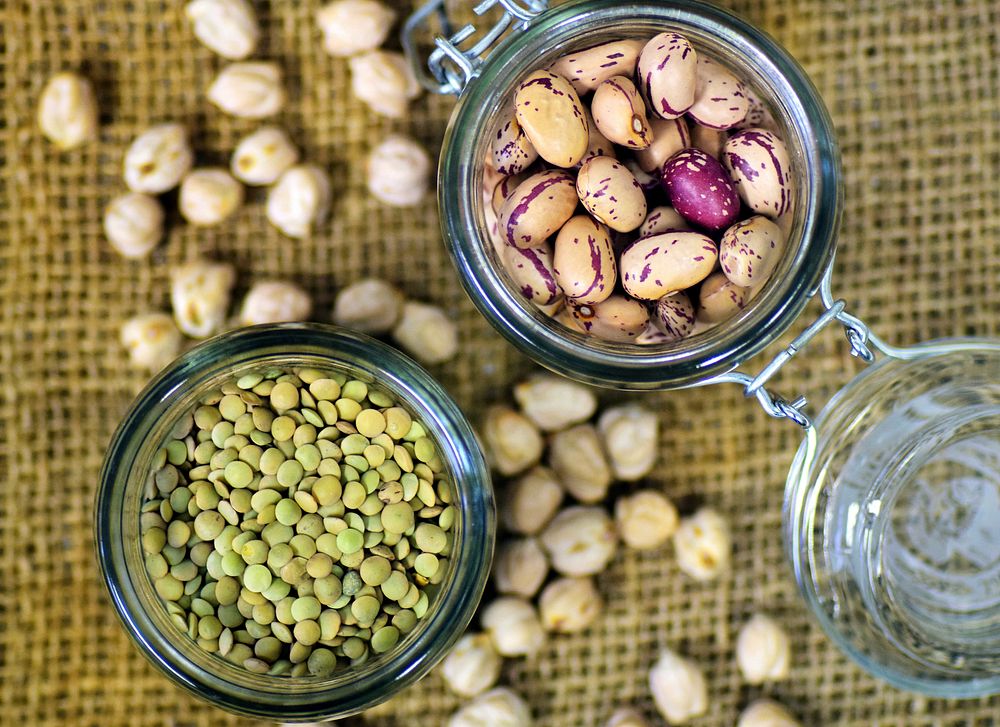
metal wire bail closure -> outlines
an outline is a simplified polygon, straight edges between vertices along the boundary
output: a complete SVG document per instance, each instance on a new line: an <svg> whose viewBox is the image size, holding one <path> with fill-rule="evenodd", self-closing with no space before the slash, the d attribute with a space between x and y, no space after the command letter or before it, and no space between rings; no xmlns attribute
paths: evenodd
<svg viewBox="0 0 1000 727"><path fill-rule="evenodd" d="M504 10L501 18L481 37L464 50L460 48L478 32L474 25L467 24L456 32L452 31L445 7L445 0L430 0L408 17L401 34L402 44L406 55L421 85L432 93L460 95L470 81L478 75L479 69L498 40L509 30L526 29L532 20L548 8L548 0L484 0L473 8L476 16L482 16L498 5ZM433 16L437 18L441 33L434 36L435 49L427 59L427 71L417 49L417 36L421 29L430 27Z"/></svg>

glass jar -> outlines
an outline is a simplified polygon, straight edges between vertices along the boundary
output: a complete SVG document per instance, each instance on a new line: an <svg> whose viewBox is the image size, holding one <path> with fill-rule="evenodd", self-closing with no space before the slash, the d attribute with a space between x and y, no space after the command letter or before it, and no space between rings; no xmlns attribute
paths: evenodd
<svg viewBox="0 0 1000 727"><path fill-rule="evenodd" d="M762 350L790 326L816 291L833 255L841 210L840 166L832 125L816 89L796 62L768 35L721 9L696 1L622 3L615 0L576 0L534 16L526 29L515 29L483 62L473 59L466 79L451 78L451 91L465 84L446 133L439 169L438 193L443 235L466 291L484 316L507 339L540 364L567 377L595 385L627 389L666 389L689 385L734 368ZM793 216L788 227L786 252L768 284L741 313L710 330L673 343L644 346L608 342L570 330L524 299L499 262L488 232L483 190L484 161L518 84L531 71L546 67L563 54L614 39L651 37L668 29L687 36L699 53L720 61L740 76L769 109L788 148L792 168L797 174ZM405 45L412 50L416 22L412 18L404 34ZM505 9L517 6L505 0Z"/></svg>
<svg viewBox="0 0 1000 727"><path fill-rule="evenodd" d="M800 590L830 638L868 671L900 688L945 697L969 697L1000 692L1000 341L965 340L927 344L907 350L902 357L887 357L855 378L829 402L807 433L788 476L785 506L785 542Z"/></svg>
<svg viewBox="0 0 1000 727"><path fill-rule="evenodd" d="M215 705L240 714L283 721L316 721L349 715L378 704L422 677L445 655L470 622L485 587L492 556L496 518L489 473L472 429L455 403L425 371L401 353L366 336L327 326L308 324L285 324L254 327L224 334L191 350L154 378L133 403L107 449L96 504L96 537L100 566L115 609L136 646L162 672L175 683ZM188 413L202 396L235 375L270 366L309 366L343 373L383 388L427 426L443 455L452 482L457 510L452 566L424 618L392 651L324 678L256 675L206 651L176 629L147 575L140 541L139 514L153 458L182 414Z"/></svg>

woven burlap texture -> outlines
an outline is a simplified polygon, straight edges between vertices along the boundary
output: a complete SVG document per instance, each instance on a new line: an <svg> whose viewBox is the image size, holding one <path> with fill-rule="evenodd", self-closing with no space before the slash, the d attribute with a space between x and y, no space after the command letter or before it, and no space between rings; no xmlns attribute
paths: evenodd
<svg viewBox="0 0 1000 727"><path fill-rule="evenodd" d="M473 418L531 366L488 327L461 290L441 242L433 205L399 212L377 204L365 191L363 157L376 141L393 130L408 131L436 152L452 103L448 98L421 98L403 123L378 118L350 97L347 63L325 55L313 18L317 0L255 2L265 28L259 56L281 62L292 102L279 119L314 162L330 169L336 189L332 220L309 242L285 239L267 224L257 192L229 223L197 231L170 214L168 239L147 261L129 262L112 253L100 230L103 206L123 188L120 172L123 149L136 134L155 122L177 120L191 128L200 164L224 163L238 138L254 125L226 117L208 104L203 93L221 62L194 39L179 0L68 2L62 0L0 1L0 469L0 723L12 725L217 725L246 723L186 696L152 669L132 646L112 611L97 572L92 525L93 500L105 443L145 376L129 369L115 338L121 321L136 311L166 308L169 267L196 254L232 261L240 269L240 291L265 275L293 278L313 292L322 321L337 289L361 273L390 277L411 295L443 305L460 325L462 355L433 371ZM903 343L944 335L1000 335L1000 149L999 6L992 0L939 1L744 0L731 6L785 44L810 73L833 114L843 154L847 201L835 279L836 291L884 336ZM698 661L708 674L712 705L699 725L732 725L741 706L765 691L786 703L808 725L992 725L1000 700L948 702L897 692L870 678L836 651L800 603L783 556L780 521L783 480L800 435L789 423L771 421L733 387L640 396L662 416L662 461L650 483L685 505L708 501L731 518L736 538L732 573L717 585L699 585L679 573L669 547L650 553L621 552L599 581L608 611L589 633L556 638L534 659L507 662L503 678L529 700L539 725L562 727L601 725L615 705L633 703L654 718L645 675L661 646L678 648ZM61 69L79 69L95 81L101 109L100 141L62 155L40 137L33 120L44 79ZM786 623L795 644L793 678L765 690L745 686L733 661L734 634L747 616L762 609ZM840 336L828 333L777 379L777 388L822 402L858 369ZM369 719L379 726L440 725L459 702L434 674Z"/></svg>

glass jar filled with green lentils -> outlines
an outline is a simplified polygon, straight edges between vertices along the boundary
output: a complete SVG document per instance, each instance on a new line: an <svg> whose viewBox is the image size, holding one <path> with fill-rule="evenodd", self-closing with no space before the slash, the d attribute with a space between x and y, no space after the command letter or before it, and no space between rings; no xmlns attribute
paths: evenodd
<svg viewBox="0 0 1000 727"><path fill-rule="evenodd" d="M360 334L310 324L282 324L241 330L215 338L184 355L152 381L133 404L108 448L95 509L99 561L115 607L138 648L173 681L219 706L242 714L292 721L337 718L384 701L428 672L466 629L484 588L492 555L495 515L488 470L469 424L454 403L422 368L395 350Z"/></svg>

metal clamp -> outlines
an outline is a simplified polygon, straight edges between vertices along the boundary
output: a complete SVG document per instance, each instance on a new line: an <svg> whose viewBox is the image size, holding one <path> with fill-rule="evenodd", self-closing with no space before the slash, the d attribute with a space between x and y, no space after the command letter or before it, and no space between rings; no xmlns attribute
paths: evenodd
<svg viewBox="0 0 1000 727"><path fill-rule="evenodd" d="M823 314L792 341L785 349L776 356L755 376L740 372L731 372L719 375L699 383L698 386L720 383L736 383L743 387L746 398L754 397L771 417L788 419L804 428L810 428L813 422L805 412L806 400L804 396L789 401L769 391L765 385L784 365L798 354L817 335L832 323L837 322L844 326L846 336L851 347L850 354L870 365L875 359L872 346L887 356L905 358L905 353L901 350L886 344L872 334L868 326L860 319L846 312L846 302L841 299L833 299L831 287L832 263L823 278L820 290L821 301L826 309Z"/></svg>
<svg viewBox="0 0 1000 727"><path fill-rule="evenodd" d="M401 36L403 48L417 78L423 87L434 93L459 95L470 81L478 75L480 68L494 44L510 29L526 29L532 20L547 9L549 0L483 0L473 8L476 15L482 16L498 5L503 11L502 16L484 35L462 51L461 47L478 32L474 25L468 24L454 33L448 18L444 0L429 0L409 17L404 25ZM435 48L427 60L428 74L418 49L418 36L422 29L431 27L434 16L440 28L440 34L433 32Z"/></svg>

